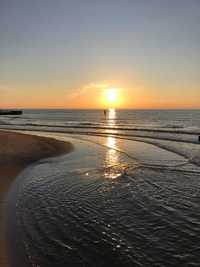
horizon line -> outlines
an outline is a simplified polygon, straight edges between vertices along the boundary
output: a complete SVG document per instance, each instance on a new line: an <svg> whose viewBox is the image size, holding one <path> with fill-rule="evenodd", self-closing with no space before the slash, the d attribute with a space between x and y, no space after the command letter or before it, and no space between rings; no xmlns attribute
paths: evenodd
<svg viewBox="0 0 200 267"><path fill-rule="evenodd" d="M19 109L26 110L103 110L107 109L124 110L200 110L200 107L193 107L195 108L188 107L170 108L136 108L116 108L112 107L106 108L67 108L45 107L36 107L32 108L22 107L15 107L11 108L10 107L6 108L0 108L0 110L21 110Z"/></svg>

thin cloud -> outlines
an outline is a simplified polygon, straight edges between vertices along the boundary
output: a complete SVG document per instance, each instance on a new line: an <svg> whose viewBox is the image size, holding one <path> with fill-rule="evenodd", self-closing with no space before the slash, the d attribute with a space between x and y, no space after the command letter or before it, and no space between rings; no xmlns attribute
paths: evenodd
<svg viewBox="0 0 200 267"><path fill-rule="evenodd" d="M103 83L90 83L86 85L79 89L75 90L76 91L70 94L70 98L73 99L89 93L90 93L92 89L93 90L97 93L102 92L102 90L103 90L111 86L110 84L106 82L101 82Z"/></svg>
<svg viewBox="0 0 200 267"><path fill-rule="evenodd" d="M91 83L87 85L86 88L89 89L93 88L100 89L104 89L111 86L110 83Z"/></svg>

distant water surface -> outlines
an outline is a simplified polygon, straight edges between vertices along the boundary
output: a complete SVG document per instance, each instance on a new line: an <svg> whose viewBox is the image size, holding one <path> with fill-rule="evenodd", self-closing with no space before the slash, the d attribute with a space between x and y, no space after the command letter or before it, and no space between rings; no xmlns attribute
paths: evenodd
<svg viewBox="0 0 200 267"><path fill-rule="evenodd" d="M190 142L197 142L197 135L200 135L200 110L122 110L108 109L105 117L103 110L56 110L45 109L41 110L24 110L23 116L0 116L0 127L8 128L44 130L61 132L76 133L103 134L112 133L117 135L149 137L151 138L162 139L182 140Z"/></svg>

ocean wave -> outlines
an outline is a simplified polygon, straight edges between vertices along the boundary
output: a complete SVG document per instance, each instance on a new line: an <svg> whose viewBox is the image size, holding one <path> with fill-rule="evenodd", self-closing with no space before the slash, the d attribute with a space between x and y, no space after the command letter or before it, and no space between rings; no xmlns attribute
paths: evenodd
<svg viewBox="0 0 200 267"><path fill-rule="evenodd" d="M175 126L169 125L171 126L152 127L144 126L146 127L128 126L117 125L111 124L111 125L99 123L89 122L81 122L67 123L59 124L55 122L54 124L50 123L30 122L25 121L23 122L21 121L18 123L10 121L9 122L3 121L0 125L1 127L1 124L5 125L22 126L44 127L63 128L85 129L107 130L128 131L140 132L161 133L177 134L194 135L200 135L200 128L196 127L189 127L185 128L182 126Z"/></svg>
<svg viewBox="0 0 200 267"><path fill-rule="evenodd" d="M168 124L166 125L160 126L160 128L164 128L177 129L183 129L186 127L182 125L174 125Z"/></svg>
<svg viewBox="0 0 200 267"><path fill-rule="evenodd" d="M131 139L132 138L141 138L153 140L171 141L175 142L184 143L195 144L199 144L198 134L190 133L184 133L186 132L181 133L155 130L153 131L149 130L147 131L143 130L137 131L134 130L130 131L113 128L91 127L71 127L49 126L31 124L21 125L12 125L8 124L6 125L1 125L0 128L3 129L32 131L49 132L53 132L73 134L80 135L103 136L113 136L119 138Z"/></svg>

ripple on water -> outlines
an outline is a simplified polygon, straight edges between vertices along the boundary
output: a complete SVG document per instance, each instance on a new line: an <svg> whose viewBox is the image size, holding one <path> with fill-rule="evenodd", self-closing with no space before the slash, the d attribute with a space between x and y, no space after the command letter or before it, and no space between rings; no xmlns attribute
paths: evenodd
<svg viewBox="0 0 200 267"><path fill-rule="evenodd" d="M123 162L121 156L100 151L96 157L93 149L88 148L88 155L81 152L81 164L77 164L77 155L72 153L71 157L66 156L58 159L45 160L22 173L20 186L13 189L17 194L12 212L16 212L17 221L15 227L11 227L11 235L14 230L16 239L22 244L30 266L86 266L90 267L118 266L122 267L137 266L200 266L199 252L200 234L199 194L200 182L198 173L189 173L165 169L141 167L135 160L131 159L131 167L127 159ZM106 156L112 160L104 162ZM95 157L101 158L101 165L99 161ZM113 165L113 160L118 162Z"/></svg>
<svg viewBox="0 0 200 267"><path fill-rule="evenodd" d="M17 203L17 214L20 239L23 241L26 253L29 257L30 266L95 266L116 266L200 266L199 253L199 226L200 222L199 207L199 194L198 190L200 183L197 175L192 177L187 174L172 173L168 170L162 173L157 170L150 170L139 168L131 172L122 175L116 179L105 179L105 171L89 171L81 173L63 171L58 173L44 176L40 172L49 163L45 163L40 166L34 167L28 177L24 180Z"/></svg>

